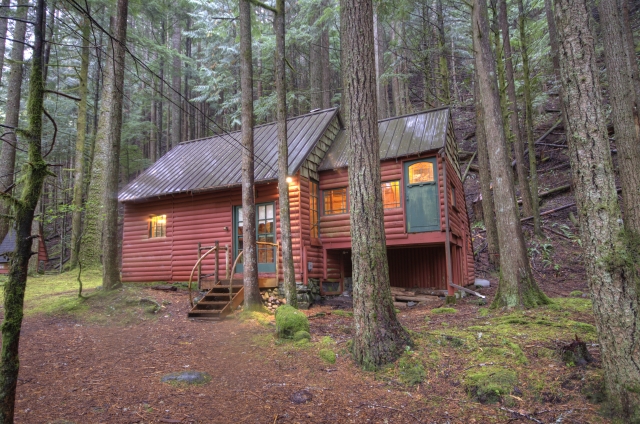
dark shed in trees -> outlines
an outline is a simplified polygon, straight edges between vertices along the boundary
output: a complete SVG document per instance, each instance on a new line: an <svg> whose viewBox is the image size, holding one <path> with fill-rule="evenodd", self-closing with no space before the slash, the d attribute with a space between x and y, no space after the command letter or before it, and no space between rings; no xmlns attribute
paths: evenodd
<svg viewBox="0 0 640 424"><path fill-rule="evenodd" d="M222 278L228 273L241 247L242 212L241 207L241 149L239 131L209 138L181 143L173 149L122 190L118 199L125 205L122 271L122 281L187 281L198 258L198 245L211 246L218 242L221 249L203 261L203 267ZM383 197L390 277L392 286L448 289L447 281L463 286L474 282L474 267L469 226L459 168L457 149L449 109L443 108L379 121ZM350 282L351 272L347 145L347 138L337 109L327 109L288 120L290 192L293 252L297 282L321 284L324 293L340 293ZM278 243L280 236L277 179L277 126L273 123L255 127L257 240ZM262 286L275 286L282 278L278 247L262 246L258 248L259 275Z"/></svg>
<svg viewBox="0 0 640 424"><path fill-rule="evenodd" d="M0 274L8 274L9 270L9 263L10 261L9 254L15 250L16 238L16 233L14 229L11 229L0 244ZM42 228L39 229L40 241L38 244L38 262L48 262L48 254L44 240Z"/></svg>

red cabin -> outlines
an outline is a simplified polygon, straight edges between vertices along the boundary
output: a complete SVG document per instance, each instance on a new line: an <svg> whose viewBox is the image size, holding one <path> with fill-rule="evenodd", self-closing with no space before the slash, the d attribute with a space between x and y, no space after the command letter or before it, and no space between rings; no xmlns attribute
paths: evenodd
<svg viewBox="0 0 640 424"><path fill-rule="evenodd" d="M123 189L118 199L125 205L122 269L122 280L133 282L168 281L187 281L201 251L198 246L221 246L218 251L203 260L202 267L212 271L219 280L229 272L242 247L241 170L240 132L235 132L179 144ZM391 286L414 288L454 289L448 283L465 286L474 282L474 267L469 226L454 134L449 108L442 108L379 121L379 130L383 197ZM347 139L338 109L328 109L290 119L288 123L291 221L296 280L303 284L319 284L324 293L340 293L350 285L351 270L347 146ZM255 127L255 161L257 238L266 244L258 246L259 275L262 286L273 287L282 279L278 243L280 236L277 178L277 126L273 123ZM242 270L241 263L236 267L234 278L240 278Z"/></svg>

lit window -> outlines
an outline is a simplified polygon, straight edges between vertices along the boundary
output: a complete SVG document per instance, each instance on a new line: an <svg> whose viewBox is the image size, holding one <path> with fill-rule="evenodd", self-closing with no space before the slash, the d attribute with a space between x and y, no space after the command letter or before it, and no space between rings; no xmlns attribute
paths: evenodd
<svg viewBox="0 0 640 424"><path fill-rule="evenodd" d="M159 215L155 216L152 216L150 220L149 231L149 238L153 238L166 237L166 215Z"/></svg>
<svg viewBox="0 0 640 424"><path fill-rule="evenodd" d="M310 232L311 238L318 238L318 196L319 198L318 189L318 183L314 181L310 181Z"/></svg>
<svg viewBox="0 0 640 424"><path fill-rule="evenodd" d="M455 187L453 186L451 186L450 195L450 200L451 204L453 207L457 207L456 202L456 194Z"/></svg>
<svg viewBox="0 0 640 424"><path fill-rule="evenodd" d="M347 192L346 188L338 188L340 189L324 190L324 194L323 198L324 202L324 214L328 215L346 213L347 211Z"/></svg>
<svg viewBox="0 0 640 424"><path fill-rule="evenodd" d="M390 208L396 208L400 207L399 181L391 181L389 182L383 182L381 186L382 188L382 193L383 205L385 209Z"/></svg>
<svg viewBox="0 0 640 424"><path fill-rule="evenodd" d="M414 184L434 182L434 174L433 163L429 162L419 162L413 164L409 166L409 184Z"/></svg>

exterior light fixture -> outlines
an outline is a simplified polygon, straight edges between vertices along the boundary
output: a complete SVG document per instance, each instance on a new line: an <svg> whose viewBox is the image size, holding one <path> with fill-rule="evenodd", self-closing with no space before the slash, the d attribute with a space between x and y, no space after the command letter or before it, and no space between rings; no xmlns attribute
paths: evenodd
<svg viewBox="0 0 640 424"><path fill-rule="evenodd" d="M289 177L286 177L286 181L289 185L290 184L293 182L293 178L291 176L287 176Z"/></svg>

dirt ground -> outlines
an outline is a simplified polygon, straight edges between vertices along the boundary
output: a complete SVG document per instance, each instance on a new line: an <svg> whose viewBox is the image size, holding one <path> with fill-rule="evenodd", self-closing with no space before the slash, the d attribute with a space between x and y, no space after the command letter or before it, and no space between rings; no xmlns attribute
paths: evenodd
<svg viewBox="0 0 640 424"><path fill-rule="evenodd" d="M346 312L337 313L329 303L308 310L313 344L304 347L277 341L272 322L241 321L231 318L221 322L187 320L188 296L186 291L164 292L145 288L139 293L167 304L154 316L145 313L131 325L90 324L87 320L67 315L35 315L25 319L21 347L21 367L16 408L16 423L175 423L179 422L220 423L240 422L255 423L408 423L412 422L443 423L563 422L568 423L607 422L599 415L597 405L587 404L578 386L564 385L564 398L536 402L515 393L509 401L484 405L471 399L461 383L461 377L469 365L452 350L441 350L436 366L429 368L422 383L414 386L403 385L391 374L364 372L355 366L347 353L346 345L351 333L352 318ZM467 298L457 304L455 317L434 314L426 326L427 306L404 309L398 314L402 323L415 333L447 325L463 327L486 321L474 299ZM212 382L199 386L176 386L160 382L162 375L185 370L204 371L212 376ZM320 339L328 335L333 338L338 358L335 364L324 363L317 355ZM551 373L562 381L581 371L552 359L550 369L532 369L537 373ZM302 389L311 394L311 400L302 404L292 403L291 396ZM525 346L525 353L529 356L535 347ZM597 359L597 347L590 347Z"/></svg>

